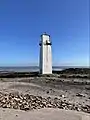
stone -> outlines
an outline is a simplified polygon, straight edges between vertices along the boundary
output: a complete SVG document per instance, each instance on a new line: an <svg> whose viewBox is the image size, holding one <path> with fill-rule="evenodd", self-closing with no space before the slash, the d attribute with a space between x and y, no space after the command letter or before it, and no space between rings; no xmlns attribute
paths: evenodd
<svg viewBox="0 0 90 120"><path fill-rule="evenodd" d="M25 111L29 110L29 106L27 105L25 105L24 108Z"/></svg>
<svg viewBox="0 0 90 120"><path fill-rule="evenodd" d="M0 107L5 108L9 108L18 109L26 111L29 110L38 109L47 107L48 108L55 108L64 109L69 110L67 109L72 110L81 111L85 112L90 113L90 105L88 104L89 105L84 105L83 107L83 105L78 103L77 101L77 103L73 103L69 101L62 100L57 97L52 99L51 97L45 98L43 98L40 96L29 95L29 94L24 95L16 93L14 95L13 93L7 94L0 93Z"/></svg>
<svg viewBox="0 0 90 120"><path fill-rule="evenodd" d="M11 108L11 105L9 104L7 104L7 108Z"/></svg>
<svg viewBox="0 0 90 120"><path fill-rule="evenodd" d="M20 107L20 110L24 110L24 106L23 103Z"/></svg>
<svg viewBox="0 0 90 120"><path fill-rule="evenodd" d="M85 97L85 95L78 93L77 92L76 96L81 97Z"/></svg>
<svg viewBox="0 0 90 120"><path fill-rule="evenodd" d="M65 96L63 95L61 95L59 96L65 98Z"/></svg>
<svg viewBox="0 0 90 120"><path fill-rule="evenodd" d="M49 92L50 91L47 91L47 95Z"/></svg>
<svg viewBox="0 0 90 120"><path fill-rule="evenodd" d="M45 106L51 108L53 106L50 104L48 104Z"/></svg>

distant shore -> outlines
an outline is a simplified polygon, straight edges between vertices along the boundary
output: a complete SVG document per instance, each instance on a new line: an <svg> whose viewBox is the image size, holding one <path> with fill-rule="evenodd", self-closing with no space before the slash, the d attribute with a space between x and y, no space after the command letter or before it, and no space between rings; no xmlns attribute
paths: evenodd
<svg viewBox="0 0 90 120"><path fill-rule="evenodd" d="M41 77L41 76L45 77L43 76L47 77L51 77L55 76L53 77L57 76L55 77L66 78L90 78L90 68L68 68L70 69L58 70L53 70L53 71L52 75L40 75L38 71L26 72L21 72L7 71L0 71L0 78L11 78L26 77Z"/></svg>

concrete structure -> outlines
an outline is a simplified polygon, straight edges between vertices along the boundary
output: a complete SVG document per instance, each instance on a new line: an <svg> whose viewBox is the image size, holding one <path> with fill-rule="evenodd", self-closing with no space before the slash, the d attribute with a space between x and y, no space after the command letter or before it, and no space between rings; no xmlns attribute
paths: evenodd
<svg viewBox="0 0 90 120"><path fill-rule="evenodd" d="M39 44L40 46L40 60L39 63L40 61L39 65L40 69L40 74L52 74L52 57L51 46L50 35L49 35L45 33L41 35L41 40Z"/></svg>

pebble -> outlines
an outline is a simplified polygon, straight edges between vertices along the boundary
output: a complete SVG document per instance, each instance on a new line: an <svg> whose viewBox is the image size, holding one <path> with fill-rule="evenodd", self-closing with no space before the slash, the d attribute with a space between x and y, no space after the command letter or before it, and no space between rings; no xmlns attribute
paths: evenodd
<svg viewBox="0 0 90 120"><path fill-rule="evenodd" d="M40 96L37 96L26 94L25 95L17 93L10 93L6 94L0 93L0 107L5 108L9 108L18 109L26 111L35 109L46 108L44 107L51 108L56 108L68 110L72 110L81 111L85 112L90 113L90 105L88 105L84 106L80 104L72 103L69 101L62 100L57 97L55 98L47 97L49 98L44 98ZM63 94L62 97L65 97Z"/></svg>
<svg viewBox="0 0 90 120"><path fill-rule="evenodd" d="M76 96L81 97L85 97L85 95L78 93L77 92Z"/></svg>
<svg viewBox="0 0 90 120"><path fill-rule="evenodd" d="M47 95L49 92L50 91L47 91Z"/></svg>
<svg viewBox="0 0 90 120"><path fill-rule="evenodd" d="M15 116L18 117L18 115Z"/></svg>
<svg viewBox="0 0 90 120"><path fill-rule="evenodd" d="M65 98L65 95L61 95L59 96Z"/></svg>

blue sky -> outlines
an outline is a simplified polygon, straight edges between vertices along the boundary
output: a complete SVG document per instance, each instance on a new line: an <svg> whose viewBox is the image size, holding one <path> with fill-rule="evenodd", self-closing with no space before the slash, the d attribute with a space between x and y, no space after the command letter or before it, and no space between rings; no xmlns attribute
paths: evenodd
<svg viewBox="0 0 90 120"><path fill-rule="evenodd" d="M89 0L0 0L0 66L13 66L32 65L36 65L38 64L39 56L39 47L40 35L44 32L46 32L51 35L53 56L53 65L65 65L88 66L89 64Z"/></svg>

